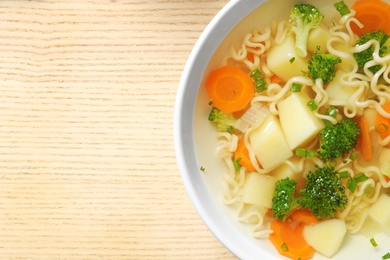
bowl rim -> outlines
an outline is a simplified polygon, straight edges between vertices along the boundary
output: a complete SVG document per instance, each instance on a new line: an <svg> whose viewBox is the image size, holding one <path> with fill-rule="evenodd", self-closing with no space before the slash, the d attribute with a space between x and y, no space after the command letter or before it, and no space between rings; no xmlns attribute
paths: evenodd
<svg viewBox="0 0 390 260"><path fill-rule="evenodd" d="M204 223L219 241L232 253L241 259L248 259L253 258L253 254L242 248L232 241L212 218L209 209L212 204L208 203L207 200L202 200L200 191L192 181L190 175L195 174L192 170L196 169L198 174L196 161L194 165L195 151L195 147L193 141L193 122L196 99L192 98L197 96L202 77L215 51L232 29L245 17L257 7L266 2L266 0L232 0L226 3L209 23L201 34L193 48L187 60L180 80L175 102L174 117L174 142L177 162L184 185L193 205ZM188 88L189 82L198 82L198 88ZM185 117L184 112L192 114L191 118ZM264 251L264 257L274 257ZM183 110L184 104L187 111Z"/></svg>

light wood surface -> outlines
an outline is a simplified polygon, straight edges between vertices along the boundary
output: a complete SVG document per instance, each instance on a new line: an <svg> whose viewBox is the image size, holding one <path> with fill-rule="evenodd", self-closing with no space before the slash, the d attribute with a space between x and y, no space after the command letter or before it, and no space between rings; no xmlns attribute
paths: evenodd
<svg viewBox="0 0 390 260"><path fill-rule="evenodd" d="M0 6L0 259L53 259L236 259L208 230L193 207L183 185L177 165L173 142L173 110L180 77L187 58L200 33L228 0L168 0L146 1L135 0L43 1L1 0Z"/></svg>

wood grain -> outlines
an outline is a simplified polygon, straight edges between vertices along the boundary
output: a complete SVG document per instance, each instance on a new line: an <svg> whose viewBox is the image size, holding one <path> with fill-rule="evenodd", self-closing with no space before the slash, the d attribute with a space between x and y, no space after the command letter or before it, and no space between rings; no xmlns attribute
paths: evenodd
<svg viewBox="0 0 390 260"><path fill-rule="evenodd" d="M125 1L50 1L0 1L0 258L57 259L93 258L114 259L234 259L233 255L219 243L202 222L191 203L185 190L177 167L173 143L173 112L177 88L186 59L200 34L212 18L228 1L189 0Z"/></svg>

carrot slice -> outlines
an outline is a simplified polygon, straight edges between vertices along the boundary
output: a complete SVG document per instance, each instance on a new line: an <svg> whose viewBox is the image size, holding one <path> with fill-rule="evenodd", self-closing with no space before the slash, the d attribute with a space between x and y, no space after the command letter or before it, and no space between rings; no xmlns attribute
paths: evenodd
<svg viewBox="0 0 390 260"><path fill-rule="evenodd" d="M248 52L246 57L249 61L254 62L254 54L252 52Z"/></svg>
<svg viewBox="0 0 390 260"><path fill-rule="evenodd" d="M355 17L365 26L363 28L359 28L356 24L351 24L351 27L354 32L360 36L369 31L374 30L382 30L389 34L390 34L390 5L384 1L378 0L359 0L350 8L356 11Z"/></svg>
<svg viewBox="0 0 390 260"><path fill-rule="evenodd" d="M375 123L376 129L380 134L382 139L384 139L390 135L390 119L385 117L378 113L376 119ZM390 102L386 102L382 107L387 113L390 113Z"/></svg>
<svg viewBox="0 0 390 260"><path fill-rule="evenodd" d="M317 218L310 210L306 209L297 209L299 210L295 210L290 216L291 221L303 224L304 225L306 225L318 223L320 222Z"/></svg>
<svg viewBox="0 0 390 260"><path fill-rule="evenodd" d="M248 58L246 59L253 63L254 61L254 55L255 55L253 52L249 52L248 50L247 54L246 58ZM254 47L253 49L257 51L258 49L259 51L259 47Z"/></svg>
<svg viewBox="0 0 390 260"><path fill-rule="evenodd" d="M255 90L252 78L248 75L238 68L233 66L225 66L220 68L213 71L208 79L206 83L206 88L209 96L215 107L226 113L232 113L241 110L245 109L251 100L254 96Z"/></svg>
<svg viewBox="0 0 390 260"><path fill-rule="evenodd" d="M372 156L372 150L370 136L367 120L364 116L360 116L358 119L358 124L360 128L360 134L359 139L358 141L360 145L358 146L360 150L363 157L366 161L370 161Z"/></svg>
<svg viewBox="0 0 390 260"><path fill-rule="evenodd" d="M283 82L283 79L274 74L270 79L271 83L280 84Z"/></svg>
<svg viewBox="0 0 390 260"><path fill-rule="evenodd" d="M304 225L299 224L295 222L286 221L284 222L276 220L272 220L270 228L274 231L269 235L269 239L281 255L288 257L292 259L310 259L314 254L315 250L311 246L307 244L303 236L303 229Z"/></svg>
<svg viewBox="0 0 390 260"><path fill-rule="evenodd" d="M248 104L248 105L245 109L237 111L236 111L232 113L235 118L241 118L246 111L247 111L250 106L250 104Z"/></svg>
<svg viewBox="0 0 390 260"><path fill-rule="evenodd" d="M256 171L250 159L249 152L245 145L244 141L243 139L239 139L238 141L236 150L234 154L234 159L237 160L240 158L239 163L239 164L247 169L252 172Z"/></svg>

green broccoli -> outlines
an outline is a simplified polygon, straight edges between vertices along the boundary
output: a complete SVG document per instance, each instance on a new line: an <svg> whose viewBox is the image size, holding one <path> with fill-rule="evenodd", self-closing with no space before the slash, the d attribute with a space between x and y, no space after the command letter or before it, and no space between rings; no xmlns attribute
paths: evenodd
<svg viewBox="0 0 390 260"><path fill-rule="evenodd" d="M390 43L389 36L382 30L374 30L367 32L361 36L359 40L357 41L356 46L359 46L364 44L371 40L376 40L379 44L379 56L382 57L386 55L390 54ZM372 44L370 47L360 52L353 53L355 59L358 64L359 69L363 69L366 63L373 60L373 55L375 47ZM381 69L382 65L375 65L368 68L372 73L376 73Z"/></svg>
<svg viewBox="0 0 390 260"><path fill-rule="evenodd" d="M275 189L272 200L272 207L271 209L274 214L274 217L279 220L285 221L294 210L300 207L297 198L295 197L296 185L296 181L286 178L277 181L275 185Z"/></svg>
<svg viewBox="0 0 390 260"><path fill-rule="evenodd" d="M327 54L316 54L310 57L309 61L308 62L309 76L314 80L318 79L318 78L322 79L323 83L325 84L329 82L335 77L336 73L336 65L342 61L341 58L329 53Z"/></svg>
<svg viewBox="0 0 390 260"><path fill-rule="evenodd" d="M320 220L328 218L333 218L338 209L343 209L348 202L348 199L345 193L345 187L342 185L340 177L333 167L328 166L324 166L308 173L306 177L306 183L305 188L299 191L299 195L303 196L299 198L299 204L304 208L308 209Z"/></svg>
<svg viewBox="0 0 390 260"><path fill-rule="evenodd" d="M325 121L325 128L319 133L320 145L319 149L317 151L318 156L321 160L326 161L333 160L345 156L356 146L358 138L360 134L360 129L356 122L348 118L344 118L337 123L333 125L330 121Z"/></svg>
<svg viewBox="0 0 390 260"><path fill-rule="evenodd" d="M209 114L208 119L209 121L213 122L216 127L218 131L225 131L231 133L235 130L235 127L237 123L237 120L233 115L225 113L218 109L214 107L213 107Z"/></svg>
<svg viewBox="0 0 390 260"><path fill-rule="evenodd" d="M338 209L344 208L348 201L345 191L345 187L341 184L341 175L330 166L324 166L308 173L306 176L306 183L304 188L298 191L296 195L296 187L297 183L293 180L286 178L277 181L275 185L275 190L272 199L272 205L271 209L274 214L275 219L284 221L296 210L302 208L310 210L315 215L317 219L321 220L327 218L333 218Z"/></svg>
<svg viewBox="0 0 390 260"><path fill-rule="evenodd" d="M325 16L314 6L309 4L297 4L291 9L290 16L290 21L292 25L292 30L295 34L296 38L295 47L297 54L302 57L306 57L307 53L307 42L310 30L317 27L321 23Z"/></svg>

